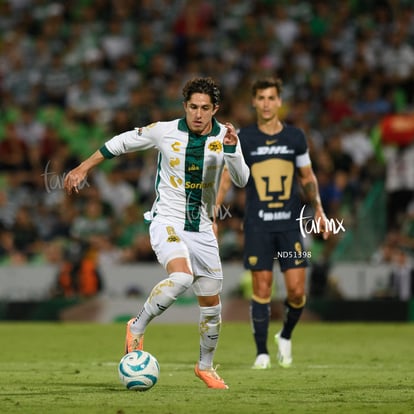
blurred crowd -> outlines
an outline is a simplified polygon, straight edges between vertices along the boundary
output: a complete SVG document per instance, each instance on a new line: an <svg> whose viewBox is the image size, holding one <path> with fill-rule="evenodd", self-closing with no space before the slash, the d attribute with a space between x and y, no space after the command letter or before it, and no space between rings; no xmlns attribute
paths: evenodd
<svg viewBox="0 0 414 414"><path fill-rule="evenodd" d="M172 119L183 115L181 89L186 80L196 75L211 76L221 84L223 99L218 118L240 127L252 122L254 114L250 105L250 84L255 78L269 74L283 78L283 119L304 129L307 136L325 210L329 217L345 216L351 225L355 213L375 180L390 182L387 188L390 205L387 230L412 247L414 238L412 221L414 181L414 157L411 143L388 145L373 138L380 122L388 115L414 113L414 5L410 0L322 1L274 0L69 0L52 2L44 0L2 0L0 7L0 262L8 264L33 262L59 263L69 257L94 257L100 265L154 260L142 214L152 204L156 154L152 151L136 153L109 161L87 178L79 195L69 197L61 190L65 173L111 137L121 132L159 120ZM225 199L231 216L222 211L223 221L219 224L223 260L240 260L242 240L240 225L243 213L243 192L232 188ZM400 178L404 167L407 180L392 181L393 174Z"/></svg>

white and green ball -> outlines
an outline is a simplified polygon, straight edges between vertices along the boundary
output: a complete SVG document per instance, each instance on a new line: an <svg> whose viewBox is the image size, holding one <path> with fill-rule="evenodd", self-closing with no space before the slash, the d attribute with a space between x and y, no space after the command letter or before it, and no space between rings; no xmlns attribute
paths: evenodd
<svg viewBox="0 0 414 414"><path fill-rule="evenodd" d="M138 351L133 351L123 356L119 363L118 368L119 377L122 384L129 390L144 391L148 390L156 384L159 378L160 370L159 364L156 358L151 354L149 352L137 350Z"/></svg>

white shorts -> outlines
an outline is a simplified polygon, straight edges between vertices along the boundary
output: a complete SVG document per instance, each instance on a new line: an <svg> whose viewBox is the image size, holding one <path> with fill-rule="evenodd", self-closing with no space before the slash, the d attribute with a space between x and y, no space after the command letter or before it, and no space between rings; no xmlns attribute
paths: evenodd
<svg viewBox="0 0 414 414"><path fill-rule="evenodd" d="M208 231L200 232L190 232L176 228L172 225L167 225L153 220L149 228L151 244L154 251L160 264L165 268L170 260L176 258L185 257L194 276L193 288L196 296L207 296L214 295L221 292L223 275L217 240L212 229Z"/></svg>

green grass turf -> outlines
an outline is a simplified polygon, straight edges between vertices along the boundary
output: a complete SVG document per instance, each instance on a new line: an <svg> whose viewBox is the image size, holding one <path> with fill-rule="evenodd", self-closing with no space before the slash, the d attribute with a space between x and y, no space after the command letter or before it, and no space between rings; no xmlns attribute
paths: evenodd
<svg viewBox="0 0 414 414"><path fill-rule="evenodd" d="M275 346L269 337L273 367L268 371L255 371L250 368L254 358L254 348L249 324L224 322L215 362L220 365L219 372L230 386L230 390L210 390L193 375L193 367L198 355L198 338L196 325L149 325L144 346L157 357L161 366L161 374L158 384L147 392L127 391L118 381L117 364L122 356L124 336L124 324L22 323L0 323L0 413L55 414L127 414L132 413L184 414L327 413L414 413L414 324L344 324L303 322L297 326L293 340L294 366L288 370L278 367L275 361ZM272 323L271 336L279 329L280 323Z"/></svg>

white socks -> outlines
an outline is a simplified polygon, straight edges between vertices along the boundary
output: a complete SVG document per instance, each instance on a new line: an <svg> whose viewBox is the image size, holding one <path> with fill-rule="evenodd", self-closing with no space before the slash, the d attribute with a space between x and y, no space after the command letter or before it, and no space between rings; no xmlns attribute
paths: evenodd
<svg viewBox="0 0 414 414"><path fill-rule="evenodd" d="M164 279L155 286L146 301L143 308L135 321L132 323L131 328L132 333L137 334L144 333L146 327L153 318L161 314L170 306L174 303L178 296L182 294L190 287L193 282L193 275L182 272L175 272L170 274L168 278Z"/></svg>
<svg viewBox="0 0 414 414"><path fill-rule="evenodd" d="M174 303L178 296L182 294L190 287L193 282L193 276L182 272L176 272L171 274L168 278L161 281L155 286L136 319L130 326L132 333L137 334L143 334L147 326L153 318L160 315ZM200 341L200 348L199 369L205 370L213 367L213 359L217 347L221 324L221 302L218 305L210 307L199 307L200 311L199 327Z"/></svg>
<svg viewBox="0 0 414 414"><path fill-rule="evenodd" d="M221 327L221 303L211 307L200 307L200 320L199 324L200 342L200 351L199 368L202 370L208 369L213 367L213 359L217 347L220 329Z"/></svg>

